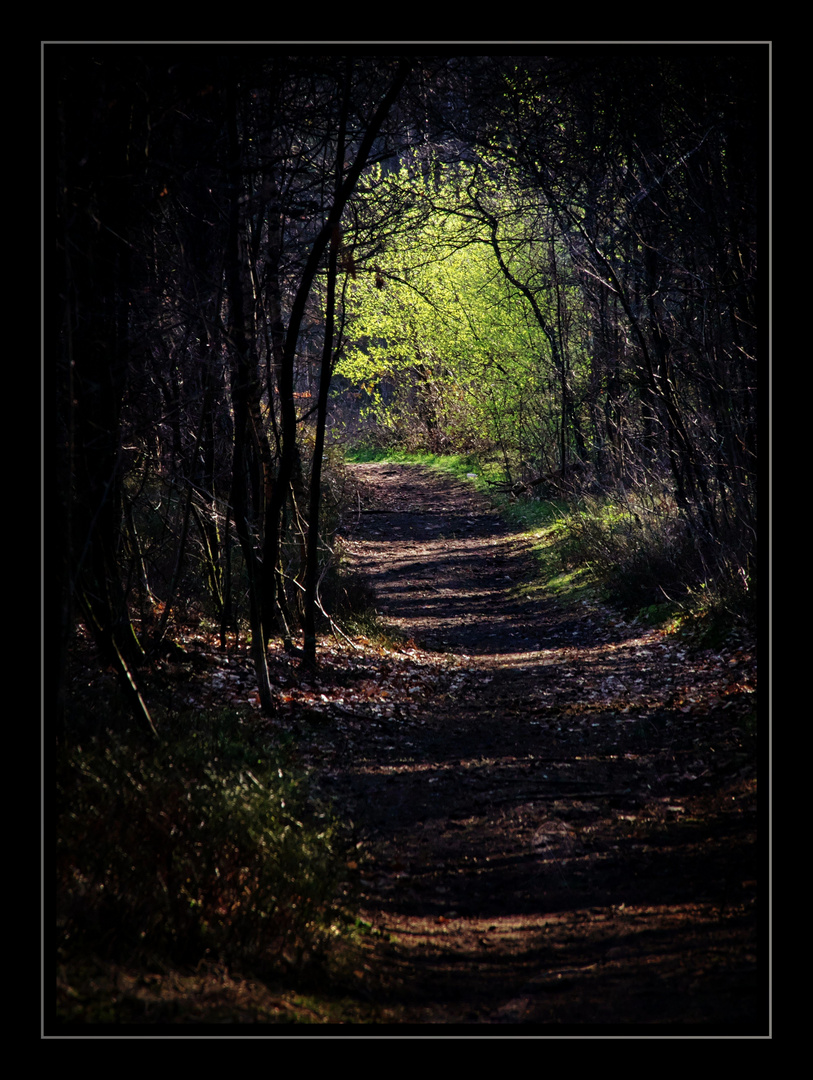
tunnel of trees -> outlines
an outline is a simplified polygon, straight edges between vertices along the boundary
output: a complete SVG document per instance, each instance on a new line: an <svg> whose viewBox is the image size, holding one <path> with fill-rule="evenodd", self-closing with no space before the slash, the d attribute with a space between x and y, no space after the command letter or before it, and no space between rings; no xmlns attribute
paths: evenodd
<svg viewBox="0 0 813 1080"><path fill-rule="evenodd" d="M270 708L265 646L272 637L301 642L306 662L316 657L321 574L331 525L324 464L367 423L381 440L495 460L514 490L535 493L572 475L602 491L647 487L654 510L668 507L710 573L725 563L752 589L756 586L758 382L766 358L757 257L766 145L767 56L761 47L540 50L532 55L148 46L57 46L45 50L45 160L49 331L45 352L47 476L46 583L57 727L67 721L65 664L78 625L91 637L146 734L157 730L140 676L171 639L173 620L193 600L204 606L225 640L237 623L249 626L261 703Z"/></svg>

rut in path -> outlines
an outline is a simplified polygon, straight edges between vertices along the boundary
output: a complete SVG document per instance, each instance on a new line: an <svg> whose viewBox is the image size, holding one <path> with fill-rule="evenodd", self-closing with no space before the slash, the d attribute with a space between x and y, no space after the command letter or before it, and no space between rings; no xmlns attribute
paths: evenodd
<svg viewBox="0 0 813 1080"><path fill-rule="evenodd" d="M670 704L681 661L657 632L634 630L597 609L566 610L532 596L535 565L527 547L471 486L417 466L365 465L353 469L360 496L344 543L356 567L374 586L380 613L449 670L415 716L385 722L354 747L338 784L366 845L362 900L369 919L390 934L394 944L380 955L375 977L382 1017L398 1023L655 1024L755 1024L757 1019L755 883L755 779L740 767L741 746L720 727L714 764L700 760L695 729Z"/></svg>

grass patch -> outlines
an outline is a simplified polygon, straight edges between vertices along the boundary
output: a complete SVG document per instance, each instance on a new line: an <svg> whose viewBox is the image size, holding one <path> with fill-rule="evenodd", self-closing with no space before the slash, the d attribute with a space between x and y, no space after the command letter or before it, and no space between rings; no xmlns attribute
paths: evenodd
<svg viewBox="0 0 813 1080"><path fill-rule="evenodd" d="M340 556L324 584L323 597L332 615L337 619L343 633L351 637L368 640L388 649L401 648L407 640L405 634L387 622L376 609L376 596L374 590L364 578L348 567L342 554L340 542L333 543Z"/></svg>
<svg viewBox="0 0 813 1080"><path fill-rule="evenodd" d="M567 528L567 515L561 503L554 505L541 503L536 505L528 512L527 506L509 516L521 527L536 560L539 572L538 582L534 589L524 591L530 594L535 591L564 603L571 603L596 600L599 593L599 584L589 566L581 564L574 556L572 541Z"/></svg>
<svg viewBox="0 0 813 1080"><path fill-rule="evenodd" d="M401 464L416 464L439 469L463 478L469 473L480 473L481 467L475 459L467 455L449 455L432 453L427 451L404 451L393 449L363 448L349 451L346 456L347 461L359 463L375 462Z"/></svg>
<svg viewBox="0 0 813 1080"><path fill-rule="evenodd" d="M372 607L368 607L345 615L342 624L344 629L351 635L362 642L371 642L387 650L397 650L403 648L408 640L406 634L398 628L391 625Z"/></svg>
<svg viewBox="0 0 813 1080"><path fill-rule="evenodd" d="M439 454L426 451L403 451L396 449L361 448L347 452L346 460L350 462L366 463L372 462L421 465L439 470L450 474L456 478L473 484L476 489L489 496L502 509L503 502L508 506L508 500L500 498L495 492L496 485L505 484L505 472L495 463L481 461L475 456L467 454Z"/></svg>

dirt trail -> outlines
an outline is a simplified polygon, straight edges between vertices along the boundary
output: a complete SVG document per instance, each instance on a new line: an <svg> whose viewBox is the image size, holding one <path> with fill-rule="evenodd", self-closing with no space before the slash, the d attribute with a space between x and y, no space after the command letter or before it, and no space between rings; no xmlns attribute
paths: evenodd
<svg viewBox="0 0 813 1080"><path fill-rule="evenodd" d="M349 556L376 590L378 610L443 672L416 710L381 721L335 771L335 795L350 809L367 853L360 884L364 916L390 938L374 948L364 978L379 1023L531 1025L556 1033L567 1029L654 1032L661 1024L679 1032L763 1034L767 1022L758 965L760 959L755 754L747 723L753 713L752 656L743 650L691 658L662 634L628 626L599 609L567 610L525 594L535 568L527 547L470 485L418 466L379 464L353 467L359 500L344 540Z"/></svg>

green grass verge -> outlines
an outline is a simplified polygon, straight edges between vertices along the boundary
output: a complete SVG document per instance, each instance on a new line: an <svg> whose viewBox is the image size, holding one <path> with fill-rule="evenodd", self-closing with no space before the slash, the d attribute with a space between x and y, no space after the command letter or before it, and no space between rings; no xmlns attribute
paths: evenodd
<svg viewBox="0 0 813 1080"><path fill-rule="evenodd" d="M505 482L505 472L495 463L483 463L473 456L465 454L437 454L426 451L408 452L395 449L362 449L347 451L346 458L348 462L372 462L421 465L439 470L471 484L502 508L503 502L508 503L507 499L501 500L496 493L496 486Z"/></svg>
<svg viewBox="0 0 813 1080"><path fill-rule="evenodd" d="M390 449L361 448L350 451L346 454L346 461L360 463L373 462L423 465L439 469L460 477L465 478L468 473L479 472L481 467L477 461L468 455L447 455L431 453L427 451L409 452Z"/></svg>
<svg viewBox="0 0 813 1080"><path fill-rule="evenodd" d="M665 627L701 642L719 643L733 630L748 628L755 622L755 584L747 573L748 557L739 560L722 549L701 552L671 500L645 489L616 498L612 494L586 495L576 500L511 499L498 491L506 476L495 464L484 465L472 456L389 451L359 450L347 458L352 461L384 461L421 464L444 471L474 484L529 541L539 565L539 581L524 592L536 592L566 603L601 600L644 625Z"/></svg>
<svg viewBox="0 0 813 1080"><path fill-rule="evenodd" d="M469 455L444 455L425 452L405 452L390 448L385 450L373 449L358 449L348 453L345 459L351 462L373 462L422 465L443 471L468 482L488 497L504 518L518 529L530 543L539 566L539 579L531 586L523 585L525 594L543 594L565 603L593 598L597 595L598 585L588 566L574 566L572 546L567 527L568 514L573 511L564 500L514 500L499 491L498 485L505 482L505 472L493 463L483 463Z"/></svg>

